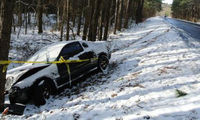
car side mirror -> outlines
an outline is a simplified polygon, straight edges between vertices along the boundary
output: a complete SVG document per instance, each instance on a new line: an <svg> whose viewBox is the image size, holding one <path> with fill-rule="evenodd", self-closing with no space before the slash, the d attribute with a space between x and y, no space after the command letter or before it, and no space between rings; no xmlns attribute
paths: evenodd
<svg viewBox="0 0 200 120"><path fill-rule="evenodd" d="M82 43L82 44L84 48L88 48L88 45L86 43Z"/></svg>

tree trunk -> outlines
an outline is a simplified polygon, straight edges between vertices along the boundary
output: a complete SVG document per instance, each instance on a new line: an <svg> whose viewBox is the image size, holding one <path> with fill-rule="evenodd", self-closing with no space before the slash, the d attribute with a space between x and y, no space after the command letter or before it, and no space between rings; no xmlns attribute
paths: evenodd
<svg viewBox="0 0 200 120"><path fill-rule="evenodd" d="M22 9L21 5L22 7L21 0L19 0L18 5L18 15L17 13L18 19L18 26L22 26Z"/></svg>
<svg viewBox="0 0 200 120"><path fill-rule="evenodd" d="M13 33L16 33L16 28L14 16L13 14L12 20L13 18L12 23L13 29ZM1 12L1 11L0 10L0 12Z"/></svg>
<svg viewBox="0 0 200 120"><path fill-rule="evenodd" d="M68 0L63 1L64 3L62 4L64 4L63 8L62 15L60 22L60 41L64 40L63 39L63 31L66 17L67 1Z"/></svg>
<svg viewBox="0 0 200 120"><path fill-rule="evenodd" d="M115 21L114 34L116 34L116 32L118 24L118 18L119 4L119 0L116 0L116 4L115 17Z"/></svg>
<svg viewBox="0 0 200 120"><path fill-rule="evenodd" d="M105 28L104 33L103 40L107 40L108 36L108 32L109 26L111 19L110 21L110 16L112 11L112 7L109 6L111 5L112 6L114 1L113 0L109 0L107 4L106 5L106 11L105 15L106 13L105 18L106 18L105 21Z"/></svg>
<svg viewBox="0 0 200 120"><path fill-rule="evenodd" d="M103 30L104 22L105 18L104 20L105 14L105 8L106 10L105 6L102 6L101 15L100 14L99 24L99 28L98 32L99 30L98 35L98 40L101 41L102 40ZM105 1L103 0L104 2L105 4ZM104 3L103 5L105 5Z"/></svg>
<svg viewBox="0 0 200 120"><path fill-rule="evenodd" d="M115 22L115 12L116 4L116 0L112 0L112 3L110 15L111 15L110 18L110 26L114 26L113 25Z"/></svg>
<svg viewBox="0 0 200 120"><path fill-rule="evenodd" d="M72 8L71 15L70 15L72 23L73 23L73 27L77 26L76 25L77 11L77 7L78 1L76 0L72 0L71 3Z"/></svg>
<svg viewBox="0 0 200 120"><path fill-rule="evenodd" d="M56 21L57 25L57 29L60 30L60 26L61 20L60 22L61 18L59 18L63 15L60 14L60 1L57 1L57 17Z"/></svg>
<svg viewBox="0 0 200 120"><path fill-rule="evenodd" d="M43 7L43 0L38 0L37 3L38 1L37 6L37 22L38 32L39 34L43 33L42 22L44 21L42 21Z"/></svg>
<svg viewBox="0 0 200 120"><path fill-rule="evenodd" d="M1 4L0 23L0 60L8 60L8 56L10 44L10 40L11 32L12 23L13 15L12 15L15 2L15 0L1 0ZM0 107L1 111L3 109L4 99L5 84L6 78L6 71L3 72L3 67L4 66L0 65Z"/></svg>
<svg viewBox="0 0 200 120"><path fill-rule="evenodd" d="M91 5L90 19L89 21L90 21L89 28L88 32L89 30L88 36L88 40L91 41L92 39L92 35L93 25L92 21L93 23L93 19L95 8L94 6L96 5L95 2L96 4L96 0L92 0Z"/></svg>
<svg viewBox="0 0 200 120"><path fill-rule="evenodd" d="M141 21L142 23L142 18L143 18L142 14L144 2L144 0L139 0L138 3L137 9L136 12L136 24L140 23Z"/></svg>
<svg viewBox="0 0 200 120"><path fill-rule="evenodd" d="M118 18L118 23L117 28L120 32L121 31L122 25L123 11L123 4L124 0L120 0L119 13L118 12L119 17Z"/></svg>
<svg viewBox="0 0 200 120"><path fill-rule="evenodd" d="M27 34L28 21L28 11L26 6L25 8L24 16L25 24L25 34Z"/></svg>
<svg viewBox="0 0 200 120"><path fill-rule="evenodd" d="M132 4L132 0L127 0L126 11L125 20L124 24L124 28L128 28L129 19L130 15L130 7Z"/></svg>
<svg viewBox="0 0 200 120"><path fill-rule="evenodd" d="M80 10L78 17L78 22L77 35L80 36L81 23L82 19L82 12Z"/></svg>
<svg viewBox="0 0 200 120"><path fill-rule="evenodd" d="M136 20L136 13L137 5L137 1L133 1L131 6L132 6L130 10L131 11L133 12L130 14L132 20Z"/></svg>
<svg viewBox="0 0 200 120"><path fill-rule="evenodd" d="M80 2L78 5L78 22L77 35L80 36L81 27L82 23L82 17L84 12L83 9L84 11L84 6L86 6L87 5L85 0L81 1L83 2L78 1Z"/></svg>
<svg viewBox="0 0 200 120"><path fill-rule="evenodd" d="M95 0L88 0L88 5L85 12L85 19L83 33L82 39L85 40L86 40L88 32L88 28L90 25L91 19L92 21L91 17L93 12L92 11L93 1Z"/></svg>
<svg viewBox="0 0 200 120"><path fill-rule="evenodd" d="M103 0L96 0L95 5L95 9L94 14L92 20L92 28L91 26L92 29L91 30L92 34L90 39L88 40L92 41L96 41L97 29L99 16L100 12L100 8L102 1Z"/></svg>
<svg viewBox="0 0 200 120"><path fill-rule="evenodd" d="M67 0L67 7L66 5L67 9L67 12L66 10L67 14L66 21L67 25L66 30L66 41L70 40L69 39L70 25L70 0Z"/></svg>
<svg viewBox="0 0 200 120"><path fill-rule="evenodd" d="M28 23L30 26L31 22L31 14L32 13L28 12Z"/></svg>

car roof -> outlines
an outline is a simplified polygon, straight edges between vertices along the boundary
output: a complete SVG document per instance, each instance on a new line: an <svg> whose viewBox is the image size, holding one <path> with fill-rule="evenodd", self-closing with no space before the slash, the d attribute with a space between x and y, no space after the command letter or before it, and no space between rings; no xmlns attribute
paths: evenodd
<svg viewBox="0 0 200 120"><path fill-rule="evenodd" d="M50 45L47 46L50 47L54 47L59 46L59 47L63 46L63 47L67 44L74 42L80 42L80 40L75 40L73 41L63 41L54 43Z"/></svg>
<svg viewBox="0 0 200 120"><path fill-rule="evenodd" d="M68 44L73 42L77 42L81 43L85 42L86 43L92 43L90 41L76 40L73 40L69 41L62 41L53 43L45 47L57 47L55 46L59 47L63 47Z"/></svg>

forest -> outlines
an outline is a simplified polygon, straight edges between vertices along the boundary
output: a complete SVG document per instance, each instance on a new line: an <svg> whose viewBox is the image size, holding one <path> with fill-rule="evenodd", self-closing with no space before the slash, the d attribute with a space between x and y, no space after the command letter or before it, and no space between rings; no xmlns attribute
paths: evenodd
<svg viewBox="0 0 200 120"><path fill-rule="evenodd" d="M175 18L185 19L190 21L197 22L200 18L200 1L198 0L174 0L172 6L172 16Z"/></svg>
<svg viewBox="0 0 200 120"><path fill-rule="evenodd" d="M13 16L14 14L13 25L13 30L15 33L15 27L22 27L26 30L32 26L37 26L39 34L43 32L43 27L44 23L43 18L45 16L54 15L56 22L55 26L53 26L53 30L60 31L60 40L70 40L70 33L72 33L72 36L81 35L83 40L95 41L98 40L107 40L108 35L111 31L115 33L120 30L124 28L128 28L131 22L135 21L137 23L141 22L147 18L155 15L157 11L161 10L161 0L102 0L20 0L16 1ZM32 23L33 19L35 19L36 23ZM31 15L35 15L32 20Z"/></svg>

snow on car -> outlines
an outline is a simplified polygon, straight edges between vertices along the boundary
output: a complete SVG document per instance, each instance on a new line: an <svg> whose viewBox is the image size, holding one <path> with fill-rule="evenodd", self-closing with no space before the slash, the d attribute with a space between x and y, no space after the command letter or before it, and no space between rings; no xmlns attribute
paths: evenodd
<svg viewBox="0 0 200 120"><path fill-rule="evenodd" d="M45 62L40 64L34 63L26 63L19 67L12 69L7 72L6 90L8 90L10 103L26 103L30 100L34 100L33 101L35 105L42 105L46 103L45 99L48 99L51 94L56 94L58 90L64 87L71 85L71 82L73 82L92 71L98 69L103 73L107 73L108 68L109 60L111 56L108 43L106 42L99 42L77 41L66 41L64 42L55 43L49 46L43 48L32 56L28 61ZM54 64L49 64L55 61L59 61L61 60L87 60L82 62L76 62L65 64L66 63Z"/></svg>

